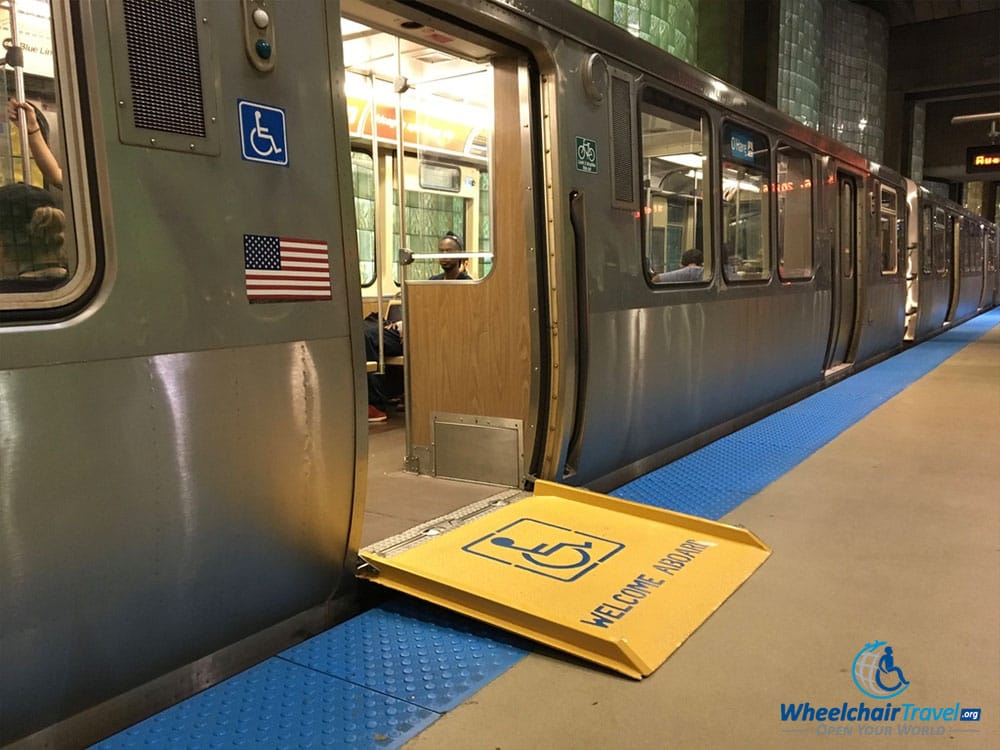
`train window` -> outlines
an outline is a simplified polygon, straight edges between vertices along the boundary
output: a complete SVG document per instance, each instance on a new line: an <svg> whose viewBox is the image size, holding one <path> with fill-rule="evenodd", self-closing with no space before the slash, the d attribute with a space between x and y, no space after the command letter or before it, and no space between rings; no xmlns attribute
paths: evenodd
<svg viewBox="0 0 1000 750"><path fill-rule="evenodd" d="M653 283L666 284L698 282L712 278L711 254L707 253L710 222L705 219L705 164L708 159L708 120L704 113L652 89L647 89L643 95L641 118L641 154L643 174L643 235L645 267Z"/></svg>
<svg viewBox="0 0 1000 750"><path fill-rule="evenodd" d="M935 270L939 273L943 273L947 271L947 261L948 257L947 240L947 231L946 216L943 208L936 208L934 211L933 244L934 266Z"/></svg>
<svg viewBox="0 0 1000 750"><path fill-rule="evenodd" d="M770 210L769 195L770 153L766 137L737 124L728 123L723 127L721 153L722 163L722 239L724 274L728 281L758 280L770 278Z"/></svg>
<svg viewBox="0 0 1000 750"><path fill-rule="evenodd" d="M774 190L777 213L778 270L781 279L808 278L812 276L813 258L812 161L810 155L785 146L777 148L776 159L777 177Z"/></svg>
<svg viewBox="0 0 1000 750"><path fill-rule="evenodd" d="M466 239L468 224L467 210L474 197L478 199L478 191L472 190L468 196L449 194L426 190L406 189L406 243L400 243L397 204L394 199L393 224L393 247L406 247L418 253L436 253L440 239L446 232L451 231ZM407 278L411 280L425 280L440 272L437 260L416 260L407 271ZM394 282L398 285L400 281L398 263L394 265Z"/></svg>
<svg viewBox="0 0 1000 750"><path fill-rule="evenodd" d="M933 219L932 208L929 206L923 206L921 210L921 270L923 274L930 274L933 268Z"/></svg>
<svg viewBox="0 0 1000 750"><path fill-rule="evenodd" d="M19 64L5 66L0 95L8 104L0 125L0 308L52 308L66 304L83 292L93 273L93 258L79 252L75 239L69 173L66 157L67 116L76 114L63 108L65 97L72 94L60 79L54 47L54 24L48 1L16 2L16 11L11 10L12 3L0 6L0 36L20 48L21 55L8 55L8 59ZM67 33L58 39L69 39Z"/></svg>
<svg viewBox="0 0 1000 750"><path fill-rule="evenodd" d="M898 250L897 246L898 238L897 215L898 197L896 191L890 187L880 186L880 212L879 231L881 251L881 270L884 275L895 274L898 268Z"/></svg>
<svg viewBox="0 0 1000 750"><path fill-rule="evenodd" d="M353 151L352 156L352 170L360 271L360 280L363 287L372 286L376 277L375 229L376 225L375 212L375 196L374 161L370 154Z"/></svg>

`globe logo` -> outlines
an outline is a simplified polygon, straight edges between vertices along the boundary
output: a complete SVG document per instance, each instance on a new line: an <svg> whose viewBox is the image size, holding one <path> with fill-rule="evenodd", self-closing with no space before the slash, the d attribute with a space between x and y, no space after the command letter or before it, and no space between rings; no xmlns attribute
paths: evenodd
<svg viewBox="0 0 1000 750"><path fill-rule="evenodd" d="M905 678L901 668L895 665L893 650L885 641L877 641L867 644L856 654L853 664L852 673L855 684L860 691L870 697L882 700L891 698L904 692L910 684Z"/></svg>

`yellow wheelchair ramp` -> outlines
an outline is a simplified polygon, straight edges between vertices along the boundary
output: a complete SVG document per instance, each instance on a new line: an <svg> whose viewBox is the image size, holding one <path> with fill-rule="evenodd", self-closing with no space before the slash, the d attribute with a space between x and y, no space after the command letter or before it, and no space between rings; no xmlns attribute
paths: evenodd
<svg viewBox="0 0 1000 750"><path fill-rule="evenodd" d="M402 536L362 550L359 576L576 655L637 679L650 674L768 558L771 549L745 529L539 480L532 495L483 502Z"/></svg>

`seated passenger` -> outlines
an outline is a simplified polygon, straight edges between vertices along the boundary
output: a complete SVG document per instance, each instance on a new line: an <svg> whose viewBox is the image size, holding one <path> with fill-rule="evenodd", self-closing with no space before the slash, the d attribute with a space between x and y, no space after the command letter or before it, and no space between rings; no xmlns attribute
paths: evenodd
<svg viewBox="0 0 1000 750"><path fill-rule="evenodd" d="M703 251L694 247L685 251L681 257L681 267L674 270L654 275L652 279L653 283L696 281L703 280Z"/></svg>
<svg viewBox="0 0 1000 750"><path fill-rule="evenodd" d="M464 268L467 258L442 258L438 260L443 272L431 276L429 280L473 280ZM438 242L438 253L458 254L464 252L464 246L460 237L449 230Z"/></svg>
<svg viewBox="0 0 1000 750"><path fill-rule="evenodd" d="M70 271L64 248L65 232L65 217L62 211L55 207L53 197L44 189L17 183L0 186L0 276L7 279L56 283L65 279Z"/></svg>
<svg viewBox="0 0 1000 750"><path fill-rule="evenodd" d="M388 419L384 410L390 398L387 392L384 376L371 371L368 375L368 422L383 422ZM383 320L382 337L383 353L385 357L403 356L403 327L402 320L390 323ZM372 313L365 318L364 325L366 361L379 361L379 319L377 313Z"/></svg>

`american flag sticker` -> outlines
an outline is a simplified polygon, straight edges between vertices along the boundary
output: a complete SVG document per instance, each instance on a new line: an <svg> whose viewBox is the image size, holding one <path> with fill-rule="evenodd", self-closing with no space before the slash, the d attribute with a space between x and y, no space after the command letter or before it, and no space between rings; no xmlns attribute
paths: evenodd
<svg viewBox="0 0 1000 750"><path fill-rule="evenodd" d="M331 289L328 244L323 241L272 236L244 234L245 275L247 296L251 303L258 302L308 300L326 300L332 297Z"/></svg>

